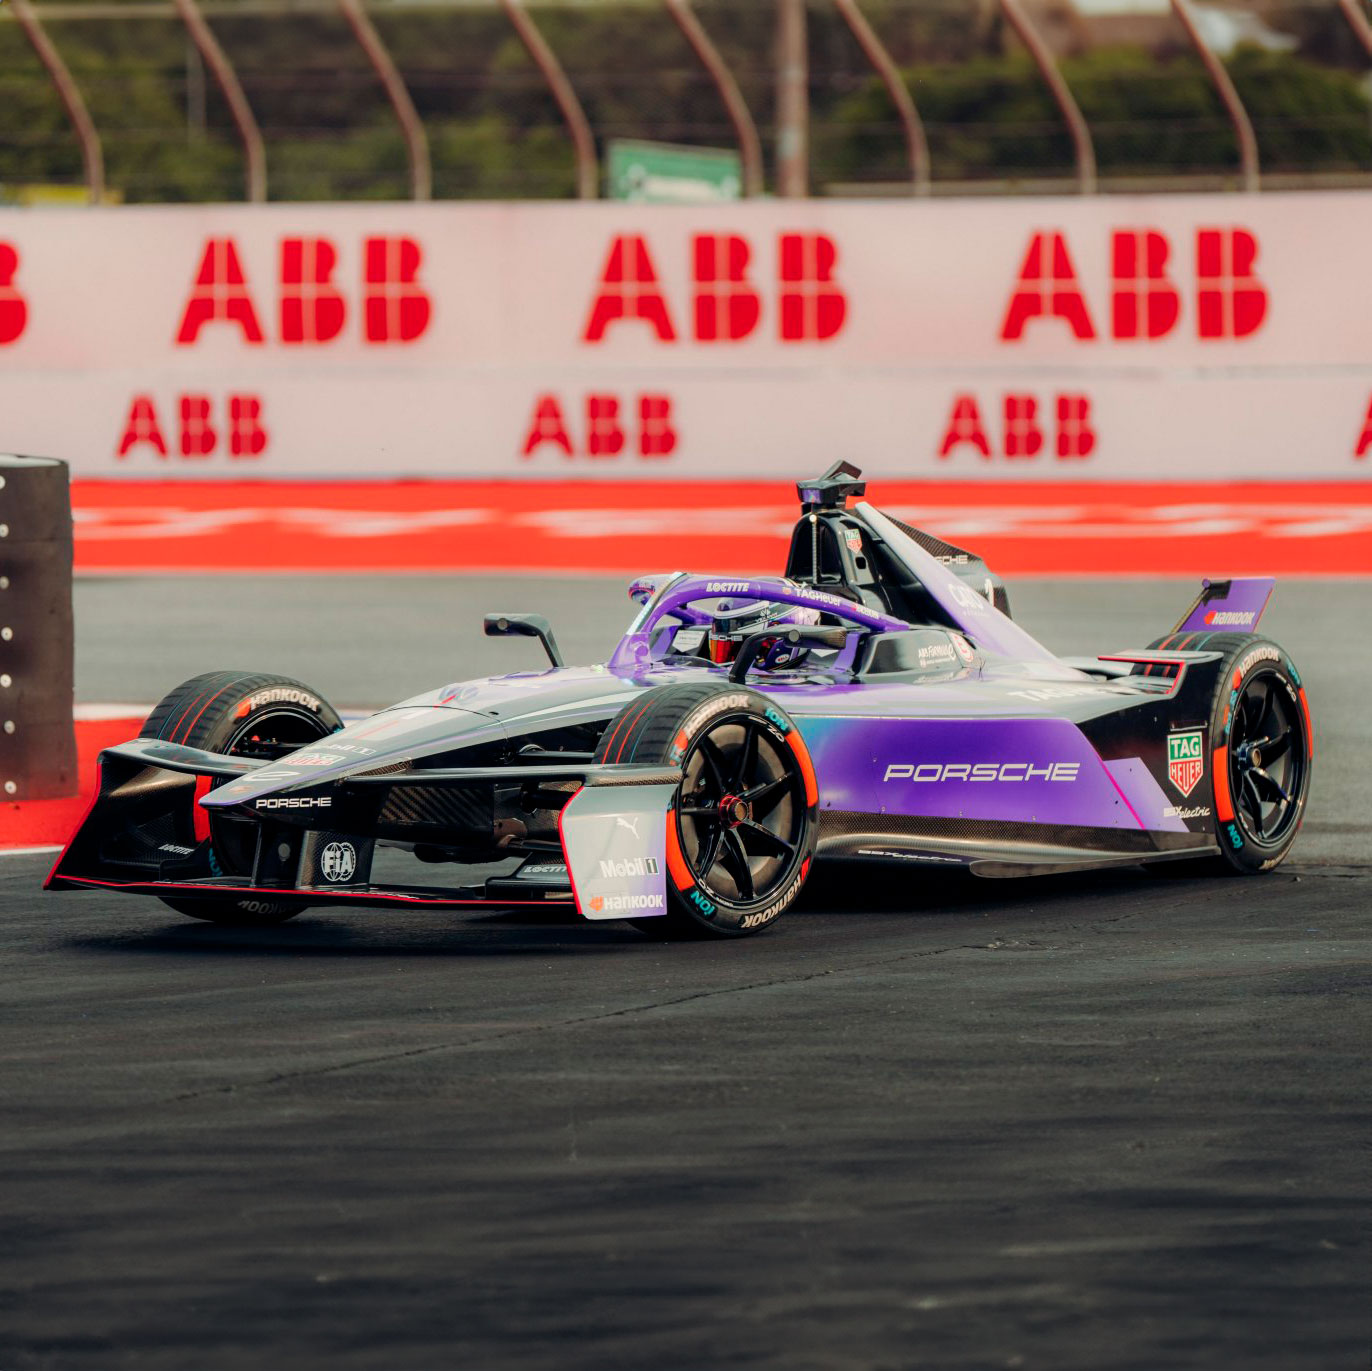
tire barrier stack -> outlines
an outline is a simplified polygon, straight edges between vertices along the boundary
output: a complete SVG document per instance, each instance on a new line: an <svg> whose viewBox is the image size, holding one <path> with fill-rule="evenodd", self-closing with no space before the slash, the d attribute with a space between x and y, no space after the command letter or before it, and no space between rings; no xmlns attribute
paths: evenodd
<svg viewBox="0 0 1372 1371"><path fill-rule="evenodd" d="M61 461L0 455L0 831L4 825L4 805L15 802L75 795L78 782L73 717L72 521L67 463Z"/></svg>

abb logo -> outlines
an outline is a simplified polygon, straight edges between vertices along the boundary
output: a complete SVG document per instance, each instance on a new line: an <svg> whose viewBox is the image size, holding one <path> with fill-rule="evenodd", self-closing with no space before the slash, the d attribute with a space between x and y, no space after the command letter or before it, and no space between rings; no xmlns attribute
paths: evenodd
<svg viewBox="0 0 1372 1371"><path fill-rule="evenodd" d="M1196 232L1194 287L1197 335L1203 340L1235 340L1255 334L1266 319L1269 294L1255 271L1259 245L1253 233L1241 228L1202 228ZM1182 293L1168 272L1173 245L1162 232L1151 229L1126 229L1112 233L1110 331L1114 340L1160 340L1175 331L1182 314ZM1062 320L1078 340L1094 340L1098 333L1063 232L1037 232L1031 239L998 336L1005 342L1018 341L1034 320Z"/></svg>
<svg viewBox="0 0 1372 1371"><path fill-rule="evenodd" d="M584 403L584 443L580 453L589 458L605 459L624 456L628 437L621 419L626 408L617 395L587 394ZM672 402L667 395L642 393L629 411L637 416L635 440L637 457L647 459L668 458L676 449L678 436L673 425ZM550 443L569 458L579 455L564 416L564 407L554 394L545 394L537 398L522 448L521 457L530 458Z"/></svg>
<svg viewBox="0 0 1372 1371"><path fill-rule="evenodd" d="M362 244L361 334L368 344L410 343L425 334L432 316L432 300L417 280L423 255L417 242L408 237L366 237ZM281 240L278 271L278 329L281 343L322 346L341 335L348 317L348 301L333 279L339 258L336 246L326 238L289 238ZM217 322L235 325L249 344L265 342L260 312L252 294L233 237L207 239L176 335L177 345L194 345L206 325Z"/></svg>
<svg viewBox="0 0 1372 1371"><path fill-rule="evenodd" d="M217 424L222 424L225 450L231 458L256 458L262 455L268 445L268 434L262 422L263 403L258 396L234 394L226 398L222 420L216 421L212 399L207 395L183 394L177 399L177 453L181 459L200 460L212 457L219 448L221 436ZM154 400L150 395L142 394L132 399L117 450L117 458L125 460L135 448L146 447L163 459L168 459L170 453Z"/></svg>
<svg viewBox="0 0 1372 1371"><path fill-rule="evenodd" d="M763 317L763 296L748 274L754 250L747 239L735 234L698 234L691 237L692 338L701 343L739 342L755 333ZM778 338L787 343L828 341L840 334L847 317L847 298L834 279L838 256L836 243L825 234L784 232L778 236L776 297ZM585 343L600 343L612 326L632 320L646 326L660 342L678 342L678 329L645 236L623 235L614 237L581 335Z"/></svg>
<svg viewBox="0 0 1372 1371"><path fill-rule="evenodd" d="M26 302L15 286L19 265L18 251L8 243L0 241L0 345L16 341L23 333L27 324L28 310Z"/></svg>
<svg viewBox="0 0 1372 1371"><path fill-rule="evenodd" d="M1005 394L1001 404L1003 457L1011 460L1036 458L1045 454L1046 435L1040 420L1041 404L1033 394ZM1079 394L1057 394L1049 412L1055 414L1054 449L1057 460L1082 460L1090 457L1097 446L1097 436L1092 426L1091 403L1088 396ZM970 445L987 461L995 456L976 396L965 394L956 396L938 454L941 461L949 459L960 446Z"/></svg>
<svg viewBox="0 0 1372 1371"><path fill-rule="evenodd" d="M1362 429L1355 447L1354 458L1358 460L1365 459L1368 453L1372 448L1372 402L1370 402L1363 422Z"/></svg>

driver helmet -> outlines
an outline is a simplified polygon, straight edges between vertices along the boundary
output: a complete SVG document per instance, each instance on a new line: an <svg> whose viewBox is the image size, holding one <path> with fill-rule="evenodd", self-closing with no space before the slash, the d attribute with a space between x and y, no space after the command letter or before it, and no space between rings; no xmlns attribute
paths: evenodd
<svg viewBox="0 0 1372 1371"><path fill-rule="evenodd" d="M730 664L736 659L744 641L754 634L776 626L778 639L765 640L756 662L768 670L798 664L809 653L807 647L780 642L780 634L790 627L817 625L821 620L820 610L776 602L753 600L721 603L712 619L707 638L708 656L714 664Z"/></svg>

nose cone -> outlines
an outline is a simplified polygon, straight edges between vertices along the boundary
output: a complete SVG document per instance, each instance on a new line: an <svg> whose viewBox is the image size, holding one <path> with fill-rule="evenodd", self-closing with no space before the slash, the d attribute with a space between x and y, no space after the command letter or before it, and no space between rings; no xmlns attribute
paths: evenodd
<svg viewBox="0 0 1372 1371"><path fill-rule="evenodd" d="M508 735L499 721L486 714L452 706L410 705L383 711L288 755L258 771L211 790L199 803L206 809L233 808L272 795L301 792L357 774L403 765L430 755L506 741ZM299 795L299 808L308 808L309 794Z"/></svg>

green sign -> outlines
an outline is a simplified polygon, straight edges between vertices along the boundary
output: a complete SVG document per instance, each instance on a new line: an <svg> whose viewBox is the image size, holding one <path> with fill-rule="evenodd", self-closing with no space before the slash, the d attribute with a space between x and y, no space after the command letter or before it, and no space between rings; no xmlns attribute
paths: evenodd
<svg viewBox="0 0 1372 1371"><path fill-rule="evenodd" d="M628 140L611 140L608 145L607 173L608 193L610 199L643 203L700 204L739 200L741 191L741 166L738 154L727 150Z"/></svg>

